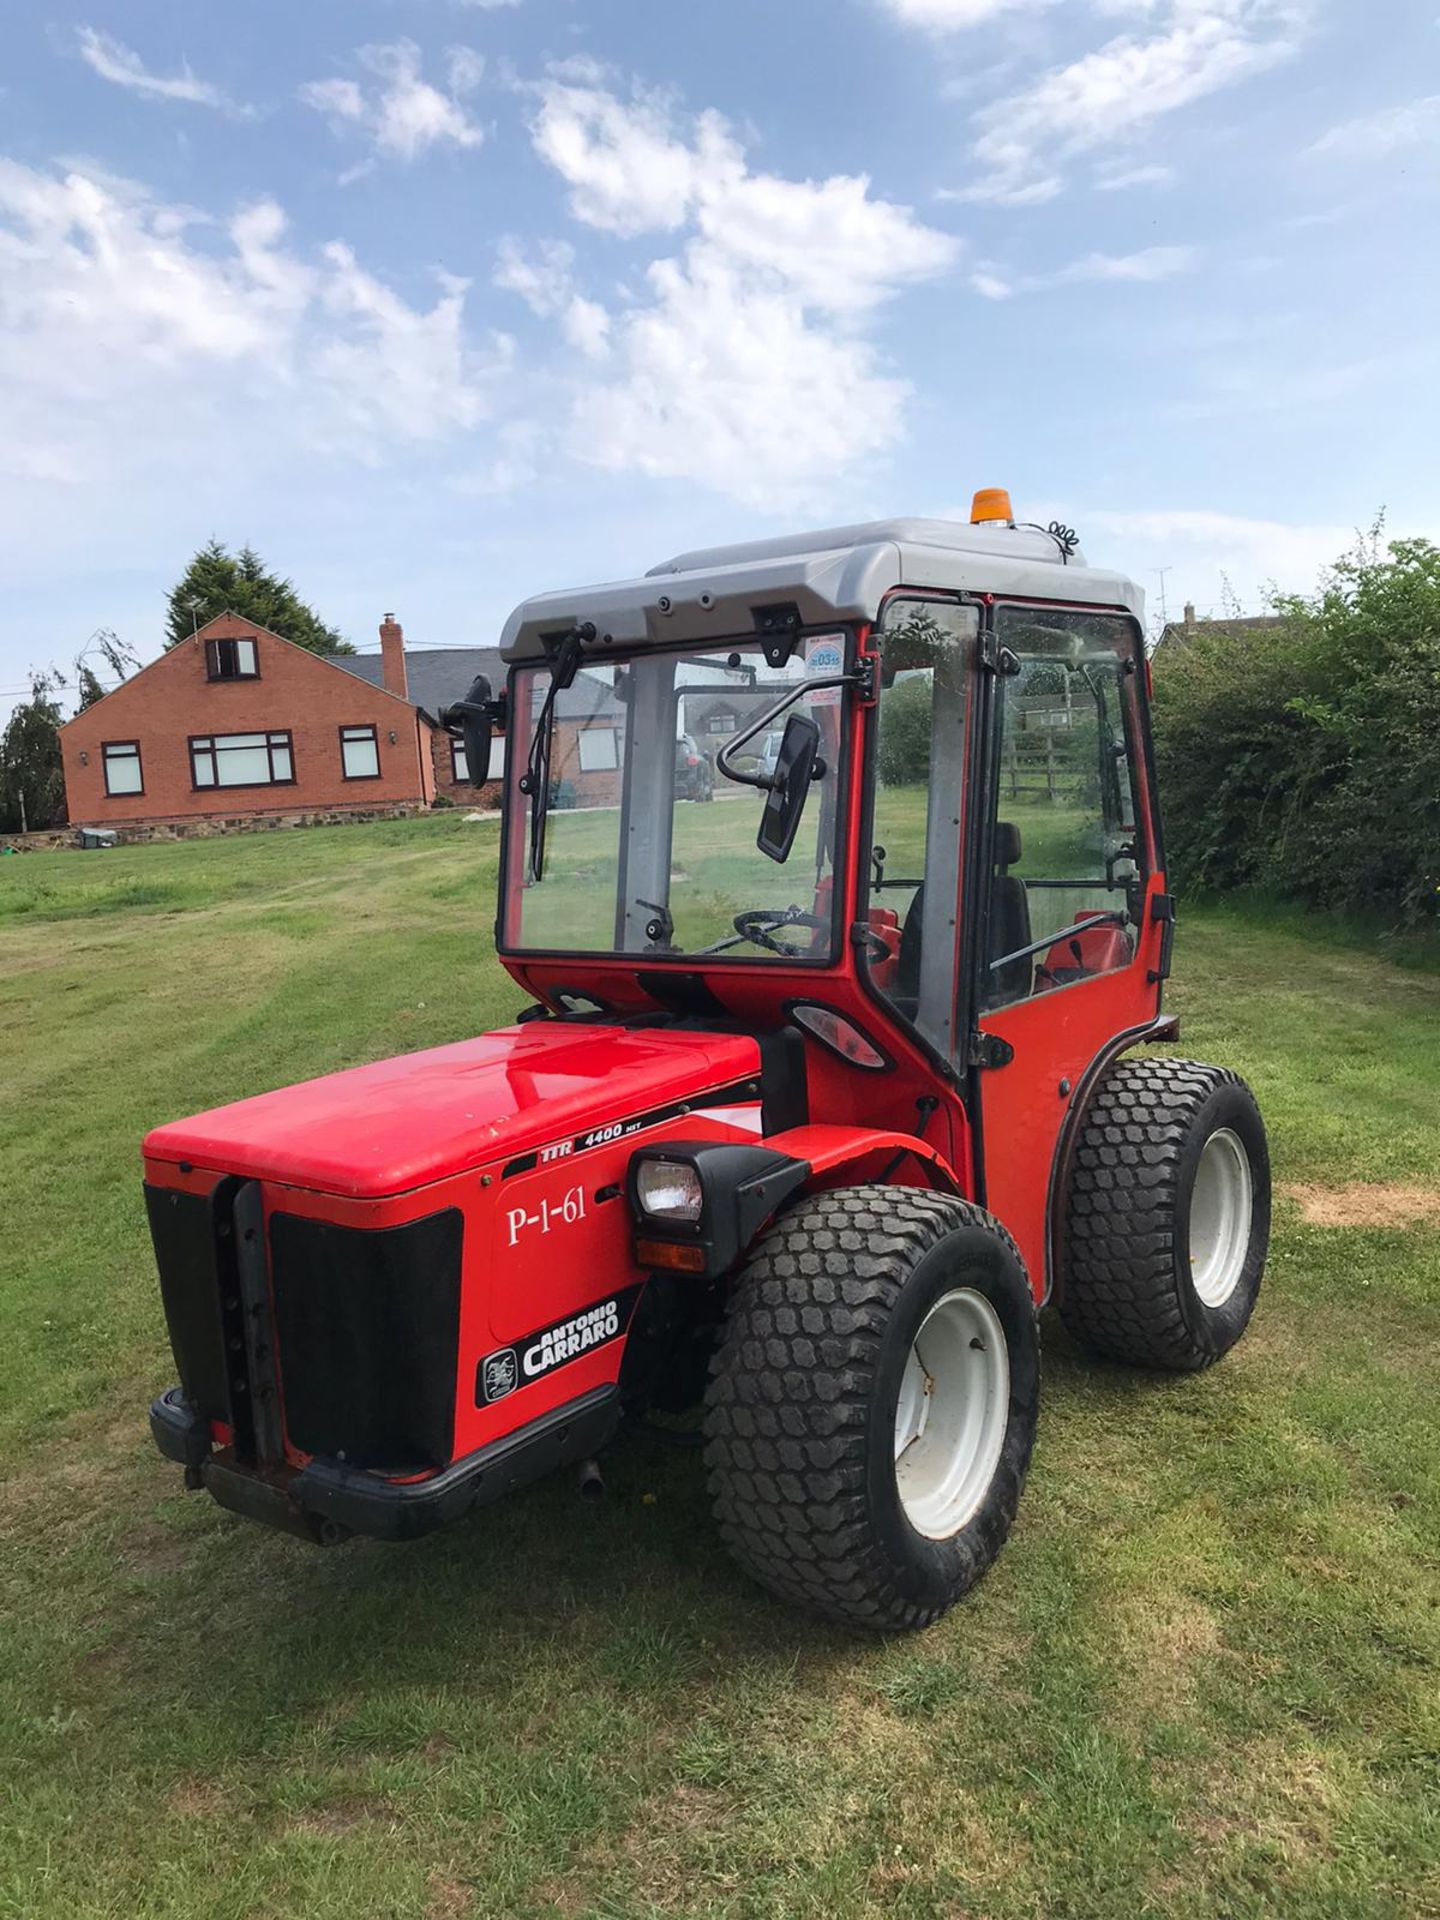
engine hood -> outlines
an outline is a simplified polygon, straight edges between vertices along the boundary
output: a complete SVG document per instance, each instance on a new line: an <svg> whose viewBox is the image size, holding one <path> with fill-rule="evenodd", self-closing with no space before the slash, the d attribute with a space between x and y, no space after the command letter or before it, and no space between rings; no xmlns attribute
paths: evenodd
<svg viewBox="0 0 1440 1920"><path fill-rule="evenodd" d="M535 1022L341 1072L243 1100L153 1130L143 1143L146 1162L195 1167L360 1199L390 1197L485 1164L654 1111L657 1121L675 1107L755 1079L761 1066L758 1042L746 1035Z"/></svg>

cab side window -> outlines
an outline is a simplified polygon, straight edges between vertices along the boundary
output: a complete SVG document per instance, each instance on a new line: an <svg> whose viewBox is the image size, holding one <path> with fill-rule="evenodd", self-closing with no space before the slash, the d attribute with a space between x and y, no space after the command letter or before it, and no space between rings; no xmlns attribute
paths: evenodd
<svg viewBox="0 0 1440 1920"><path fill-rule="evenodd" d="M996 630L1004 670L997 681L998 787L990 910L982 967L981 1006L995 1009L1126 965L1134 955L1146 861L1133 759L1138 745L1137 640L1131 623L1117 616L1010 606L999 610Z"/></svg>

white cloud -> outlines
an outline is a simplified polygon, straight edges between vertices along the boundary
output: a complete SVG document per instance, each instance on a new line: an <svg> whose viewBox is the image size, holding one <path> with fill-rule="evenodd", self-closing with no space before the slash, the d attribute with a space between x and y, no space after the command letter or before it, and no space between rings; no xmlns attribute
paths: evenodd
<svg viewBox="0 0 1440 1920"><path fill-rule="evenodd" d="M685 137L664 100L649 94L624 102L600 82L598 69L570 65L543 86L532 133L538 153L565 179L576 219L609 234L683 233L677 256L652 259L639 290L610 311L574 292L570 254L501 258L505 285L556 310L563 298L566 337L594 358L607 351L615 374L577 392L571 444L578 458L608 468L695 479L758 505L806 498L900 434L906 386L880 369L874 347L858 330L864 314L907 284L935 277L950 268L960 250L955 239L918 223L909 209L875 198L864 176L800 182L750 170L739 139L717 113L701 113Z"/></svg>
<svg viewBox="0 0 1440 1920"><path fill-rule="evenodd" d="M485 73L486 65L484 56L472 48L462 45L449 47L446 53L446 70L451 92L455 94L464 94L474 91L479 85Z"/></svg>
<svg viewBox="0 0 1440 1920"><path fill-rule="evenodd" d="M451 48L447 62L449 94L422 77L420 48L412 41L403 38L392 43L366 45L355 56L377 82L368 89L351 79L313 81L299 88L299 99L327 116L335 126L367 126L377 151L409 161L432 146L446 142L462 148L478 147L484 140L484 130L472 120L456 96L474 89L484 68L480 56L465 48Z"/></svg>
<svg viewBox="0 0 1440 1920"><path fill-rule="evenodd" d="M528 250L512 236L501 241L493 284L520 297L541 319L559 319L562 334L570 345L588 359L603 359L609 348L610 316L601 304L576 292L573 279L575 249L564 241L543 239Z"/></svg>
<svg viewBox="0 0 1440 1920"><path fill-rule="evenodd" d="M1413 147L1440 147L1440 93L1377 111L1335 126L1313 143L1309 152L1349 159L1385 158Z"/></svg>
<svg viewBox="0 0 1440 1920"><path fill-rule="evenodd" d="M512 235L501 241L493 283L499 288L517 294L539 317L552 318L561 313L572 296L572 272L575 256L573 247L564 241L541 239L529 250Z"/></svg>
<svg viewBox="0 0 1440 1920"><path fill-rule="evenodd" d="M1325 569L1355 542L1357 529L1336 524L1291 523L1206 509L1089 509L1072 507L1064 516L1079 528L1087 558L1094 564L1114 566L1134 577L1147 591L1153 624L1159 621L1159 569L1165 568L1165 599L1170 619L1179 620L1186 600L1195 604L1200 615L1221 614L1236 600L1245 614L1263 613L1270 586L1285 592L1311 592Z"/></svg>
<svg viewBox="0 0 1440 1920"><path fill-rule="evenodd" d="M166 76L152 73L134 50L102 31L85 25L76 31L79 55L102 79L145 96L201 105L232 114L245 114L250 110L236 106L217 86L196 78L185 62L179 75Z"/></svg>
<svg viewBox="0 0 1440 1920"><path fill-rule="evenodd" d="M982 24L1002 13L1024 7L1048 4L1050 0L879 0L884 9L904 25L942 33L958 31Z"/></svg>
<svg viewBox="0 0 1440 1920"><path fill-rule="evenodd" d="M694 150L673 139L664 102L648 95L624 104L607 90L555 80L543 87L532 134L537 153L569 183L572 213L586 224L625 236L680 227L687 217L700 173L732 164L739 155L719 115L701 115Z"/></svg>
<svg viewBox="0 0 1440 1920"><path fill-rule="evenodd" d="M831 312L856 311L886 300L901 284L927 280L947 270L959 250L954 238L917 222L908 208L872 197L867 176L834 176L821 182L787 180L768 174L748 174L739 160L698 181L695 218L700 233L731 259L786 281L802 301Z"/></svg>
<svg viewBox="0 0 1440 1920"><path fill-rule="evenodd" d="M363 269L339 242L306 257L287 245L284 211L269 199L242 209L223 231L188 210L158 201L134 185L74 171L59 177L0 160L0 387L17 398L12 440L83 481L122 458L151 456L173 424L208 419L211 434L242 431L268 406L273 430L295 444L342 446L359 458L378 457L377 437L434 442L472 425L494 404L511 345L500 335L478 349L469 343L463 322L464 284L444 278L434 305L413 307Z"/></svg>
<svg viewBox="0 0 1440 1920"><path fill-rule="evenodd" d="M359 84L345 77L306 83L299 91L299 96L304 103L336 119L360 120L365 114L365 99Z"/></svg>
<svg viewBox="0 0 1440 1920"><path fill-rule="evenodd" d="M429 311L414 308L360 267L350 247L334 241L322 249L326 267L319 290L324 311L339 323L331 330L319 330L309 346L310 365L339 415L342 432L356 422L368 422L400 439L429 442L472 428L492 410L495 380L513 363L513 342L505 335L494 335L483 361L467 343L464 325L466 282L445 275L440 298Z"/></svg>
<svg viewBox="0 0 1440 1920"><path fill-rule="evenodd" d="M611 319L605 308L597 302L577 294L568 301L562 317L562 329L569 343L589 359L603 359L609 351Z"/></svg>
<svg viewBox="0 0 1440 1920"><path fill-rule="evenodd" d="M577 457L604 468L700 481L759 507L809 499L824 482L899 441L908 386L879 372L868 344L812 324L787 291L759 283L709 248L692 250L686 261L659 260L648 271L652 300L618 316L616 349L622 377L581 390L574 413L572 447Z"/></svg>
<svg viewBox="0 0 1440 1920"><path fill-rule="evenodd" d="M971 150L982 178L946 197L1014 205L1037 204L1055 197L1064 187L1064 163L1073 156L1128 139L1159 118L1283 62L1296 52L1303 37L1308 0L1171 0L1162 29L1147 39L1124 34L1067 66L1053 69L1029 88L989 105L976 118L981 131Z"/></svg>
<svg viewBox="0 0 1440 1920"><path fill-rule="evenodd" d="M972 287L986 298L1002 300L1018 294L1048 290L1088 282L1152 283L1193 269L1199 256L1192 246L1155 246L1129 255L1111 255L1094 252L1046 274L1009 276L984 262L971 276Z"/></svg>
<svg viewBox="0 0 1440 1920"><path fill-rule="evenodd" d="M1165 164L1151 164L1128 166L1107 165L1096 168L1093 183L1099 191L1120 191L1143 187L1166 188L1172 185L1176 178L1175 169Z"/></svg>

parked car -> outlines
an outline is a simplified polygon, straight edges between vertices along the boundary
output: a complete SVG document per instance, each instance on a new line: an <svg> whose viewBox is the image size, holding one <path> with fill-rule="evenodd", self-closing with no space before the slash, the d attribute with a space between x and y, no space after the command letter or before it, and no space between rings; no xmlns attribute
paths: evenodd
<svg viewBox="0 0 1440 1920"><path fill-rule="evenodd" d="M683 734L676 740L675 793L677 798L695 801L713 801L715 776L713 766L691 735Z"/></svg>

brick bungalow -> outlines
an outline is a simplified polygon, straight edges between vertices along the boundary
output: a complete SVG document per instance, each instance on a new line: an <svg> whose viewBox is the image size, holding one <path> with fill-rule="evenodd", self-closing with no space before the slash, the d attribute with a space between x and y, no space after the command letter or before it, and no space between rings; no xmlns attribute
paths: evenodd
<svg viewBox="0 0 1440 1920"><path fill-rule="evenodd" d="M405 648L402 627L389 614L381 625L379 655L320 656L230 612L218 616L63 726L60 733L69 819L73 825L114 826L131 838L226 826L410 812L446 797L459 804L495 804L496 784L479 795L467 782L463 750L437 722L439 709L464 696L477 672L503 686L504 665L494 648ZM584 673L559 703L553 773L569 783L569 804L604 805L616 800L624 714L607 685ZM500 774L502 750L496 750L492 771Z"/></svg>

